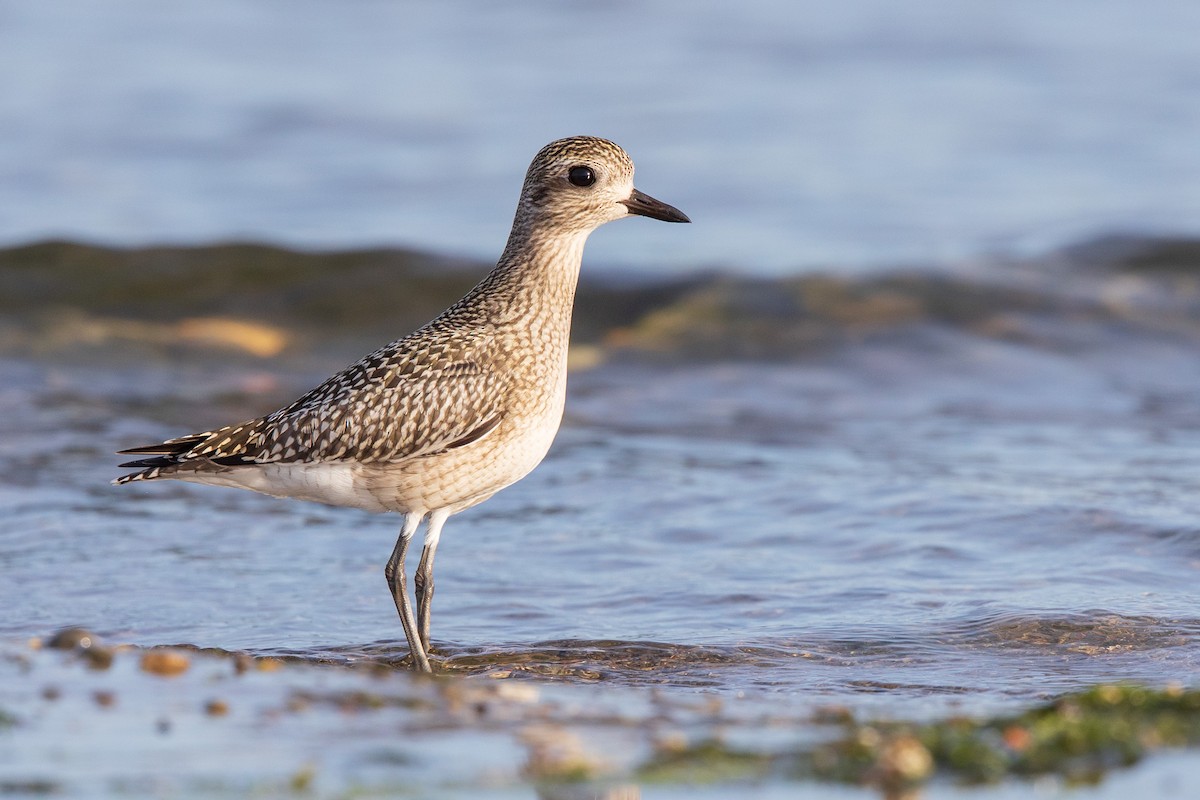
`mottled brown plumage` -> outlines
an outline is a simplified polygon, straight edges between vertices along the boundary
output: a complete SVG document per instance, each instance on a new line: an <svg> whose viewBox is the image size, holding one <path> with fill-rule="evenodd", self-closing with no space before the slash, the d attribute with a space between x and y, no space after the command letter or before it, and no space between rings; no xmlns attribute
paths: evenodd
<svg viewBox="0 0 1200 800"><path fill-rule="evenodd" d="M633 189L633 163L618 145L593 137L574 137L550 143L538 153L527 172L509 241L495 269L465 297L422 328L366 356L285 407L258 419L121 452L143 457L122 465L139 470L116 479L115 484L168 478L249 489L272 495L405 514L405 522L386 572L417 668L426 672L433 557L445 518L484 500L524 476L540 462L558 429L565 399L566 360L573 301L585 239L602 223L634 213L679 223L689 220L680 212ZM404 555L416 528L428 516L425 546L415 579L419 613L414 619L404 584Z"/></svg>

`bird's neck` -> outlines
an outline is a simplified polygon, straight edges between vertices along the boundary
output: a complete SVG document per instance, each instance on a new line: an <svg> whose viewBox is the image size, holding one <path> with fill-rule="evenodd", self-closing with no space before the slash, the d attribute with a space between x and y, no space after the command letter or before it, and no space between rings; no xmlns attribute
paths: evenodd
<svg viewBox="0 0 1200 800"><path fill-rule="evenodd" d="M588 231L565 233L559 230L549 234L534 230L514 230L496 267L484 282L491 284L494 297L505 306L500 315L511 319L533 317L543 320L549 319L569 323Z"/></svg>

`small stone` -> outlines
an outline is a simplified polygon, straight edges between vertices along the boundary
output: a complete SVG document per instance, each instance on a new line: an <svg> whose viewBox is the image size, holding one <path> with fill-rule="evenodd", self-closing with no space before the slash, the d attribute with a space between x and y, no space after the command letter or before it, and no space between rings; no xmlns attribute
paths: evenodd
<svg viewBox="0 0 1200 800"><path fill-rule="evenodd" d="M293 792L298 793L307 793L311 788L316 776L316 771L313 766L308 765L296 772L292 777L290 781L290 786Z"/></svg>
<svg viewBox="0 0 1200 800"><path fill-rule="evenodd" d="M80 651L84 659L87 661L89 668L97 670L106 670L112 665L115 653L112 648L101 646L97 644L92 645Z"/></svg>
<svg viewBox="0 0 1200 800"><path fill-rule="evenodd" d="M513 682L498 684L495 688L495 694L498 699L514 702L529 704L536 703L539 699L539 691L537 687L532 685Z"/></svg>
<svg viewBox="0 0 1200 800"><path fill-rule="evenodd" d="M116 701L116 696L114 692L107 690L96 690L92 695L94 702L99 706L105 708L112 707Z"/></svg>
<svg viewBox="0 0 1200 800"><path fill-rule="evenodd" d="M211 699L205 704L204 709L205 713L210 716L225 716L229 711L228 703L220 699Z"/></svg>
<svg viewBox="0 0 1200 800"><path fill-rule="evenodd" d="M159 676L172 677L182 674L188 670L190 662L186 656L178 652L166 650L156 650L145 653L142 657L140 665L142 670Z"/></svg>
<svg viewBox="0 0 1200 800"><path fill-rule="evenodd" d="M45 643L47 647L64 650L85 649L90 648L99 641L98 637L86 629L74 627L59 630Z"/></svg>
<svg viewBox="0 0 1200 800"><path fill-rule="evenodd" d="M656 736L653 742L654 750L661 755L679 754L684 753L688 749L689 743L687 736L681 731L675 731L663 732Z"/></svg>
<svg viewBox="0 0 1200 800"><path fill-rule="evenodd" d="M914 785L923 781L932 773L934 766L932 755L922 742L911 736L902 736L884 744L876 766L878 782L885 787L895 788Z"/></svg>
<svg viewBox="0 0 1200 800"><path fill-rule="evenodd" d="M533 780L562 781L581 781L595 779L607 766L596 756L586 750L580 738L571 731L556 725L536 725L525 728L518 736L528 751L528 758L522 770L523 775Z"/></svg>
<svg viewBox="0 0 1200 800"><path fill-rule="evenodd" d="M818 724L839 724L848 725L854 721L854 715L851 709L845 706L838 705L819 706L813 713L813 721Z"/></svg>
<svg viewBox="0 0 1200 800"><path fill-rule="evenodd" d="M1015 752L1021 752L1028 748L1032 741L1032 736L1027 728L1017 725L1011 725L1003 730L1002 737L1005 744L1009 749Z"/></svg>
<svg viewBox="0 0 1200 800"><path fill-rule="evenodd" d="M311 700L305 696L294 694L287 700L285 706L286 710L293 713L296 713L308 710L312 704Z"/></svg>

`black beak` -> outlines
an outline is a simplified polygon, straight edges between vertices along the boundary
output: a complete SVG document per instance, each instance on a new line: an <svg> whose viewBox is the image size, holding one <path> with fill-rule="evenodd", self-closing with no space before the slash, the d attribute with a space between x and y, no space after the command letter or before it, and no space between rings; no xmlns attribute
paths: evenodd
<svg viewBox="0 0 1200 800"><path fill-rule="evenodd" d="M630 213L645 216L662 221L678 223L689 223L690 219L682 212L674 207L653 198L634 188L632 193L628 199L621 201L628 208Z"/></svg>

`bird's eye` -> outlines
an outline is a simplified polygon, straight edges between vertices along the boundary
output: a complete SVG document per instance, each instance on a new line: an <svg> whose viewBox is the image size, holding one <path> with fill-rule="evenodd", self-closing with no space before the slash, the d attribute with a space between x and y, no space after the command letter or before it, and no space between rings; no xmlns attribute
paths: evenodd
<svg viewBox="0 0 1200 800"><path fill-rule="evenodd" d="M590 167L582 166L575 166L570 169L568 175L568 179L571 184L580 187L587 187L593 185L595 181L595 176L594 172Z"/></svg>

